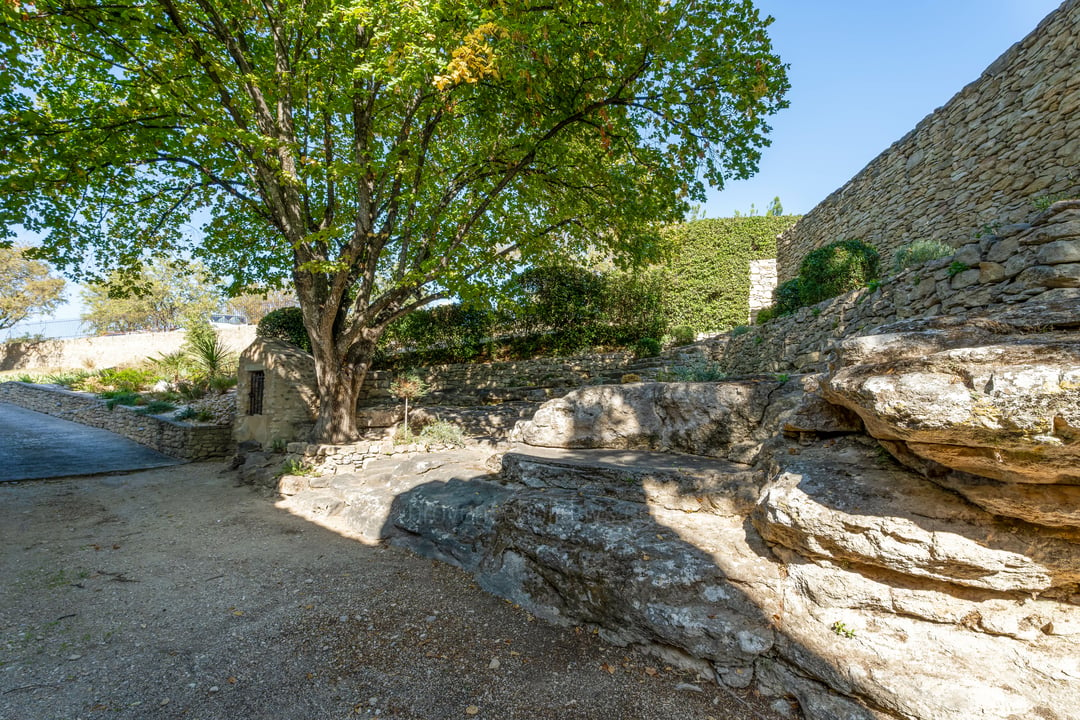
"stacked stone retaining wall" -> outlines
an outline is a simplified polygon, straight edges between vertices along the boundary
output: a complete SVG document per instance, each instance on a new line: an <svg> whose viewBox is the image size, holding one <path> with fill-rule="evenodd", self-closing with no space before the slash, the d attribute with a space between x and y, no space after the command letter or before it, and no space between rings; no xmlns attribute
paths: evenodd
<svg viewBox="0 0 1080 720"><path fill-rule="evenodd" d="M118 406L110 410L103 399L53 386L44 386L18 382L0 383L0 402L7 402L28 409L82 424L111 431L171 457L188 460L197 460L227 456L233 452L232 426L195 425L138 413L130 408Z"/></svg>
<svg viewBox="0 0 1080 720"><path fill-rule="evenodd" d="M172 331L77 338L13 341L0 344L0 371L28 371L35 372L79 368L101 368L135 364L146 359L182 350L186 335L185 331ZM255 339L255 325L220 325L216 327L223 342L231 352L240 352Z"/></svg>
<svg viewBox="0 0 1080 720"><path fill-rule="evenodd" d="M619 382L620 377L635 363L631 352L615 352L560 358L540 358L525 360L467 364L455 364L417 368L416 372L429 387L429 392L423 399L423 404L452 405L478 405L511 401L541 401L564 394L568 390L589 383ZM360 396L360 406L397 402L388 390L397 373L393 371L373 371L368 374Z"/></svg>
<svg viewBox="0 0 1080 720"><path fill-rule="evenodd" d="M1057 326L1080 323L1080 200L1058 202L1028 222L1011 225L959 248L955 255L906 270L883 281L878 288L855 291L746 330L706 341L714 358L731 374L771 372L811 372L823 370L829 361L831 344L843 337L868 333L870 328L903 320L945 315L979 317L981 321L1013 319L1020 327Z"/></svg>
<svg viewBox="0 0 1080 720"><path fill-rule="evenodd" d="M1034 200L1080 192L1080 0L1067 0L1030 34L1006 52L975 81L918 124L916 128L877 157L843 187L833 193L777 239L781 282L797 276L799 263L808 252L836 240L859 238L875 246L887 263L900 245L916 240L935 239L958 247L987 224L1017 222L1032 211Z"/></svg>

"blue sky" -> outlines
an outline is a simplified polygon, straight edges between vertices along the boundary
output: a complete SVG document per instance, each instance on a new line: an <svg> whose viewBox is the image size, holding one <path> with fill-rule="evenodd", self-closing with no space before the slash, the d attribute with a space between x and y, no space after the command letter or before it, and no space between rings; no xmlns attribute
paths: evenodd
<svg viewBox="0 0 1080 720"><path fill-rule="evenodd" d="M920 120L947 101L1061 4L1059 0L792 0L756 0L760 10L776 19L770 30L776 52L789 67L791 107L772 117L772 145L765 149L758 174L747 181L731 181L723 191L711 191L704 210L707 217L728 217L736 210L747 214L752 202L760 213L777 194L786 212L803 214L837 189L886 148L913 128Z"/></svg>
<svg viewBox="0 0 1080 720"><path fill-rule="evenodd" d="M757 0L758 8L777 19L770 29L776 51L789 68L791 106L772 118L772 145L765 149L758 174L746 181L731 181L723 191L711 190L703 211L710 218L749 212L752 203L760 214L774 197L779 195L786 213L805 214L936 108L944 104L1059 5L1059 0L804 0ZM69 285L68 302L55 316L62 319L77 318L82 310L77 291ZM14 330L14 334L25 332L67 333L76 331L54 324Z"/></svg>

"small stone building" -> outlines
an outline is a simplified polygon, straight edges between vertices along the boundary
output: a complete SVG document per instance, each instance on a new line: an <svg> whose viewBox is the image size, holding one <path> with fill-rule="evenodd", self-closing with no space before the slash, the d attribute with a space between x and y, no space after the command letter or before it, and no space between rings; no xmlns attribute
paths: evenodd
<svg viewBox="0 0 1080 720"><path fill-rule="evenodd" d="M276 442L288 442L306 437L315 423L318 404L313 356L291 345L277 340L258 338L240 355L237 390L237 407L234 437L237 443L255 440L268 448Z"/></svg>

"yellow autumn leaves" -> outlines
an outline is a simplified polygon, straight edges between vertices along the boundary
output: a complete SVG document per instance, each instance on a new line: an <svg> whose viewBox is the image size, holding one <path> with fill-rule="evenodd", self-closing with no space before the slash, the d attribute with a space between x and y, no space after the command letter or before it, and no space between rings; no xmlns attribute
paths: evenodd
<svg viewBox="0 0 1080 720"><path fill-rule="evenodd" d="M498 77L494 47L490 44L493 39L507 38L508 34L505 29L494 23L488 22L478 27L466 35L463 39L462 45L453 51L451 59L446 68L446 74L438 75L434 78L434 85L440 90L464 83L474 84L486 77Z"/></svg>

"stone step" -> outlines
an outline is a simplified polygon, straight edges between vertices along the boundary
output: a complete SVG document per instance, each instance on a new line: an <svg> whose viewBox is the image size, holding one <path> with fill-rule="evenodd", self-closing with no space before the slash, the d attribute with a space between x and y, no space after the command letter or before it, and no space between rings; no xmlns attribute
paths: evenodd
<svg viewBox="0 0 1080 720"><path fill-rule="evenodd" d="M501 482L535 488L558 488L575 490L583 494L604 495L685 512L706 512L725 515L745 513L754 505L762 489L765 473L750 466L721 459L684 454L624 450L547 448L514 444L501 458Z"/></svg>
<svg viewBox="0 0 1080 720"><path fill-rule="evenodd" d="M491 405L438 405L430 402L431 398L425 398L425 405L410 407L410 426L437 420L445 421L459 426L467 437L506 438L518 421L531 419L540 406L541 402L517 401L501 402ZM403 419L403 405L394 405L365 407L358 414L358 422L366 429L366 438L379 439L391 436Z"/></svg>
<svg viewBox="0 0 1080 720"><path fill-rule="evenodd" d="M371 543L381 541L391 530L388 519L398 498L408 495L419 486L444 484L450 481L468 481L491 477L492 469L487 462L491 455L490 448L473 445L451 451L433 452L420 452L405 456L388 456L368 461L359 471L317 477L283 476L278 483L278 490L285 498L278 503L280 507L342 534Z"/></svg>

